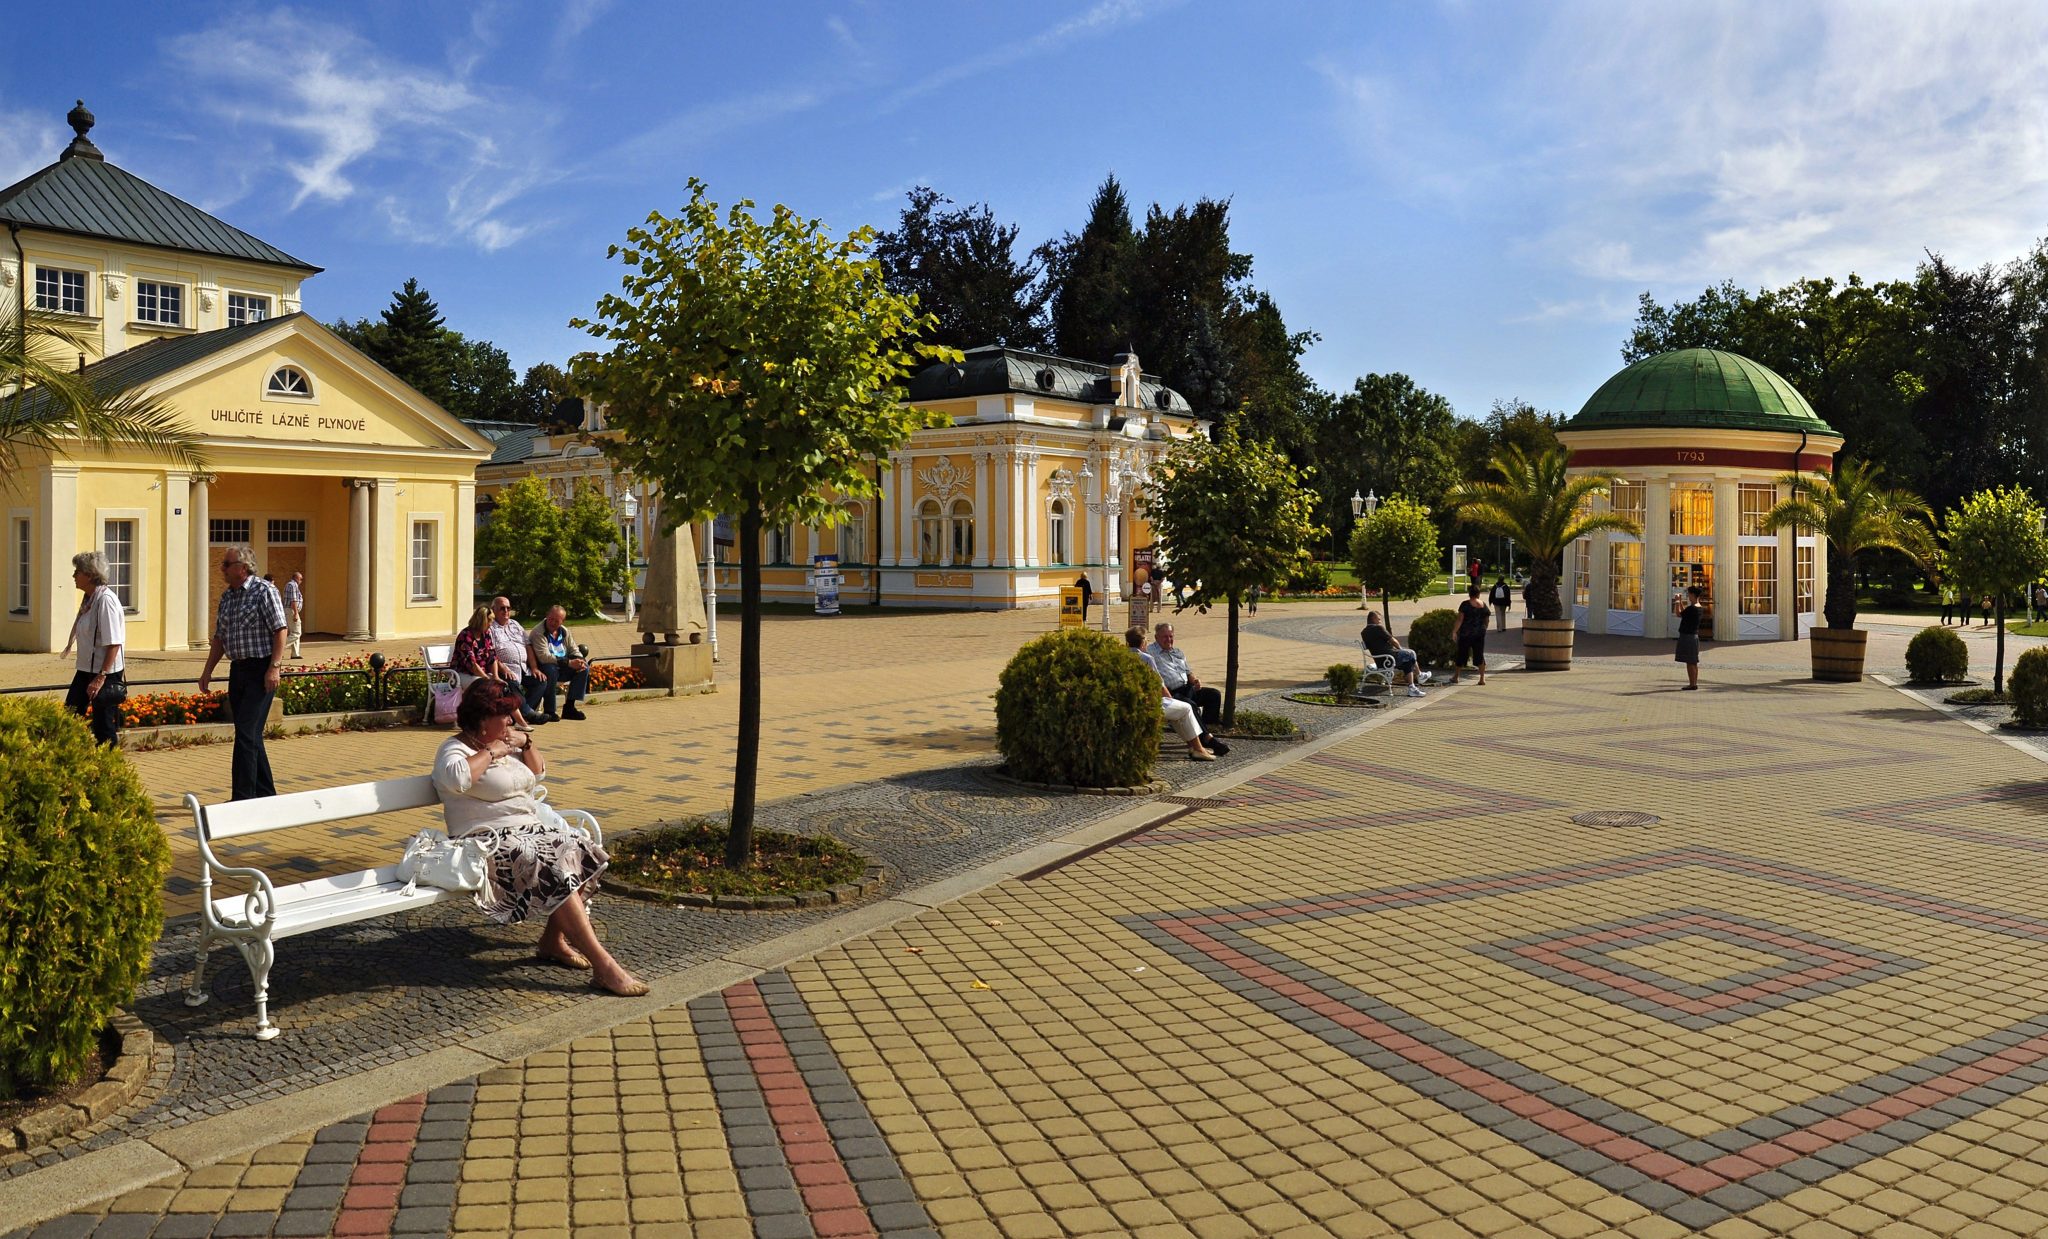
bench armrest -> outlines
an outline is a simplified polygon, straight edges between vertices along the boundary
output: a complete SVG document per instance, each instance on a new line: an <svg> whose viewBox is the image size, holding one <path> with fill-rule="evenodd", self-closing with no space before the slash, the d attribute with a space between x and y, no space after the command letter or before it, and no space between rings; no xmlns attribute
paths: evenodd
<svg viewBox="0 0 2048 1239"><path fill-rule="evenodd" d="M570 825L579 825L589 833L595 843L602 847L603 837L600 825L594 815L584 810L556 810Z"/></svg>

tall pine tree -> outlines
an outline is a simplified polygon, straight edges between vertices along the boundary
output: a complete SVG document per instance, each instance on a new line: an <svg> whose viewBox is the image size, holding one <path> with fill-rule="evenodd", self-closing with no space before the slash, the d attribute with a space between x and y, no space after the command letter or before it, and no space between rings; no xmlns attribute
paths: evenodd
<svg viewBox="0 0 2048 1239"><path fill-rule="evenodd" d="M1087 361L1106 362L1135 343L1131 307L1131 280L1137 240L1125 194L1113 173L1101 184L1090 206L1089 217L1080 234L1070 234L1043 247L1050 295L1052 346L1060 355Z"/></svg>
<svg viewBox="0 0 2048 1239"><path fill-rule="evenodd" d="M446 408L452 401L451 375L456 363L442 316L429 293L410 277L383 313L370 338L367 350L371 357L427 397Z"/></svg>
<svg viewBox="0 0 2048 1239"><path fill-rule="evenodd" d="M1038 281L1044 256L1036 252L1019 259L1014 251L1019 228L999 223L986 204L947 210L952 201L926 186L912 188L896 229L878 236L872 250L891 292L917 295L920 310L935 316L938 324L922 338L927 343L963 349L992 344L1027 350L1045 347L1044 294Z"/></svg>

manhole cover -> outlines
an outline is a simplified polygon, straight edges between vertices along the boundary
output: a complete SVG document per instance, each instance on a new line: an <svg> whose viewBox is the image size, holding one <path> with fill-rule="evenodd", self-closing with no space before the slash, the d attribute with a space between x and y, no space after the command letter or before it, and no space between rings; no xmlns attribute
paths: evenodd
<svg viewBox="0 0 2048 1239"><path fill-rule="evenodd" d="M1591 811L1574 815L1570 820L1576 825L1605 828L1650 826L1659 823L1661 819L1656 815L1639 811L1612 810L1608 811Z"/></svg>

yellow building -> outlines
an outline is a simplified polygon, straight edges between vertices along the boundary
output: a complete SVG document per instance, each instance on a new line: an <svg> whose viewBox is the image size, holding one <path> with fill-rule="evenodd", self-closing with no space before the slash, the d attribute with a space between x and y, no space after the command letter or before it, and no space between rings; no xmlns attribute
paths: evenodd
<svg viewBox="0 0 2048 1239"><path fill-rule="evenodd" d="M10 236L0 248L0 293L60 316L96 349L84 372L97 382L130 385L167 402L200 437L207 468L195 473L133 448L105 452L74 442L54 457L29 451L0 483L5 605L0 608L0 649L53 651L63 646L77 602L69 559L80 550L103 550L128 617L128 644L137 651L197 648L210 636L210 608L221 589L212 548L241 542L255 548L260 570L282 583L294 569L306 572L307 629L368 641L453 633L471 609L475 470L492 445L300 310L301 284L319 270L106 162L86 136L94 120L81 106L68 116L78 135L58 161L0 192L0 219Z"/></svg>
<svg viewBox="0 0 2048 1239"><path fill-rule="evenodd" d="M1641 359L1611 377L1558 432L1575 472L1597 470L1621 476L1598 506L1631 516L1640 535L1604 533L1577 540L1566 552L1563 585L1579 629L1595 633L1666 638L1678 633L1674 602L1694 583L1704 587L1709 637L1719 641L1798 639L1815 627L1815 582L1826 580L1826 545L1809 530L1765 531L1762 518L1788 493L1779 479L1789 472L1827 472L1844 441L1785 379L1755 361L1719 350L1685 349Z"/></svg>
<svg viewBox="0 0 2048 1239"><path fill-rule="evenodd" d="M1126 353L1108 365L991 346L968 351L962 363L932 365L912 378L909 402L949 415L950 424L917 432L906 446L878 463L879 498L847 501L848 522L835 528L776 527L763 532L763 598L801 603L812 597L807 568L815 555L840 557L844 602L996 609L1057 603L1060 589L1086 573L1099 597L1120 597L1136 550L1151 543L1150 525L1137 513L1137 490L1172 440L1198 433L1199 425L1185 399L1141 371L1137 358ZM605 433L599 410L578 426L501 429L495 455L478 473L479 490L485 497L525 476L542 476L565 498L576 479L588 479L622 501L621 484L587 436ZM738 590L738 570L728 521L695 529L698 546L713 548L712 583L721 595Z"/></svg>

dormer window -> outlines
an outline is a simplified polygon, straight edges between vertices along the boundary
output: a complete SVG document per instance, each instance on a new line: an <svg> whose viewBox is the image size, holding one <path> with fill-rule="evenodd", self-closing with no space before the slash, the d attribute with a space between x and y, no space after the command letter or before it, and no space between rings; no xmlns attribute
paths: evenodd
<svg viewBox="0 0 2048 1239"><path fill-rule="evenodd" d="M82 316L87 314L87 277L86 272L38 266L36 272L36 284L35 297L37 308L44 311Z"/></svg>
<svg viewBox="0 0 2048 1239"><path fill-rule="evenodd" d="M138 280L136 285L135 306L135 319L139 322L170 326L184 325L183 306L183 285Z"/></svg>
<svg viewBox="0 0 2048 1239"><path fill-rule="evenodd" d="M311 399L312 394L310 381L303 371L293 366L282 366L272 373L266 385L266 396L277 398Z"/></svg>
<svg viewBox="0 0 2048 1239"><path fill-rule="evenodd" d="M240 293L228 293L226 299L226 318L229 326L238 326L266 320L271 317L271 303L269 297Z"/></svg>

